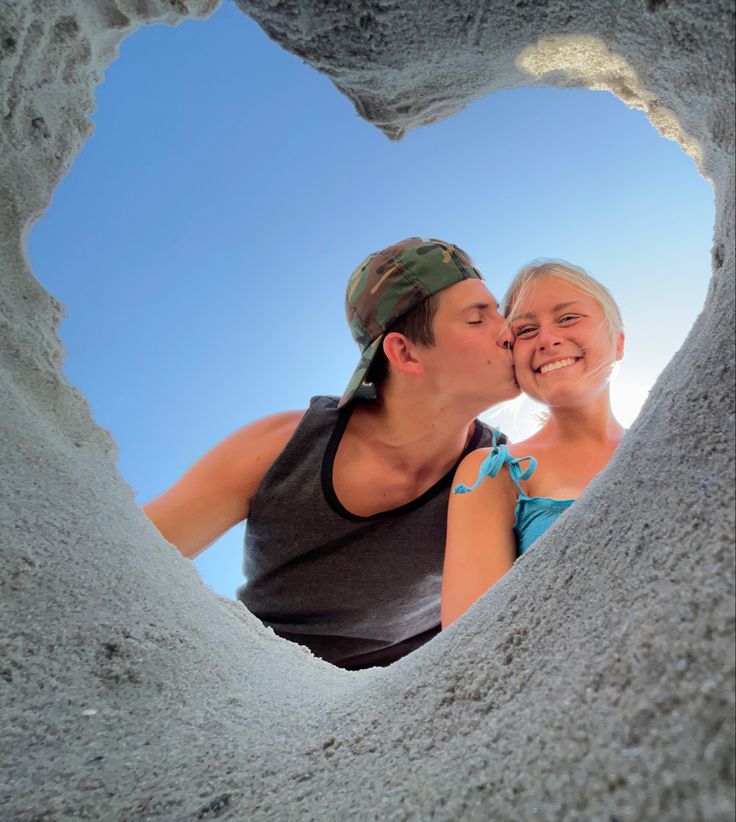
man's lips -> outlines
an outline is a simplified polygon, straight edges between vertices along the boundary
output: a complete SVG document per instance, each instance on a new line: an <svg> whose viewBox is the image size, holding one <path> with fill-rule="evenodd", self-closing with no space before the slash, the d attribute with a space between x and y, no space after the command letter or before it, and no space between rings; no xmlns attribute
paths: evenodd
<svg viewBox="0 0 736 822"><path fill-rule="evenodd" d="M571 357L560 358L543 364L539 367L534 369L535 373L543 375L569 367L581 359L581 357L569 356Z"/></svg>

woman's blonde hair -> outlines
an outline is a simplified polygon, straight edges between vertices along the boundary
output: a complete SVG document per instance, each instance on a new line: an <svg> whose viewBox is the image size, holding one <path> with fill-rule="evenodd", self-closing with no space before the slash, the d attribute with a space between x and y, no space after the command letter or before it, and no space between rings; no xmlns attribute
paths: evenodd
<svg viewBox="0 0 736 822"><path fill-rule="evenodd" d="M624 330L624 325L620 310L609 290L581 268L562 260L552 259L538 259L524 266L516 275L509 286L502 300L504 316L508 319L512 316L514 307L518 304L533 281L548 276L563 280L578 288L584 293L596 300L601 307L612 339Z"/></svg>

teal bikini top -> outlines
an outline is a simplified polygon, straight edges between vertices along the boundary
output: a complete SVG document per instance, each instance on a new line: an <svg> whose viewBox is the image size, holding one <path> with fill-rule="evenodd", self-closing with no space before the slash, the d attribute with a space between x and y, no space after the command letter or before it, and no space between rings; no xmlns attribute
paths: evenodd
<svg viewBox="0 0 736 822"><path fill-rule="evenodd" d="M454 488L454 493L467 493L476 489L486 476L495 477L504 465L508 466L509 473L519 492L515 509L514 531L516 536L518 556L523 554L538 537L542 535L575 500L559 500L543 497L529 497L522 488L520 482L531 477L537 466L537 460L531 456L515 458L509 453L507 445L498 445L495 430L491 450L480 466L477 481L471 486L460 484ZM530 463L525 470L520 465L524 462Z"/></svg>

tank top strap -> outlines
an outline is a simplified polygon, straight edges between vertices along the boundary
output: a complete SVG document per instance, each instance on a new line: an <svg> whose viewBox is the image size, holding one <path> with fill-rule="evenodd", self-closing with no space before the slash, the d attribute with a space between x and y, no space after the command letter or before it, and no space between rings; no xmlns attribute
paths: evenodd
<svg viewBox="0 0 736 822"><path fill-rule="evenodd" d="M520 497L526 500L527 496L519 483L531 477L537 466L537 460L531 456L516 458L511 455L506 444L499 444L497 440L497 433L494 429L492 443L489 453L481 463L476 481L471 487L461 483L452 490L457 494L463 494L475 490L481 483L486 476L495 477L504 465L508 466L509 473L519 492ZM521 468L523 462L528 462L526 469Z"/></svg>

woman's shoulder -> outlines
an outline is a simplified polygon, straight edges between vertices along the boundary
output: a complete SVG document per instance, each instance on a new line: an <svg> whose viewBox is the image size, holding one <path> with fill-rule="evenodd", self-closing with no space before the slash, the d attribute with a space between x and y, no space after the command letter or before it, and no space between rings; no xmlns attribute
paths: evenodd
<svg viewBox="0 0 736 822"><path fill-rule="evenodd" d="M501 470L503 466L511 457L505 444L477 449L467 454L460 463L454 476L453 489L457 493L463 493L480 488L499 488L506 487L513 488L513 482L508 471Z"/></svg>
<svg viewBox="0 0 736 822"><path fill-rule="evenodd" d="M503 463L512 459L508 445L505 441L501 443L494 442L492 445L478 448L470 452L464 457L460 463L460 467L465 467L478 469L483 465L487 468L492 465L496 464L500 467Z"/></svg>
<svg viewBox="0 0 736 822"><path fill-rule="evenodd" d="M549 449L549 444L546 437L537 432L524 440L509 444L508 449L513 458L518 459L531 456L537 459L544 456L545 452Z"/></svg>
<svg viewBox="0 0 736 822"><path fill-rule="evenodd" d="M479 465L491 452L495 450L496 446L487 446L478 448L467 453L460 462L460 465Z"/></svg>

